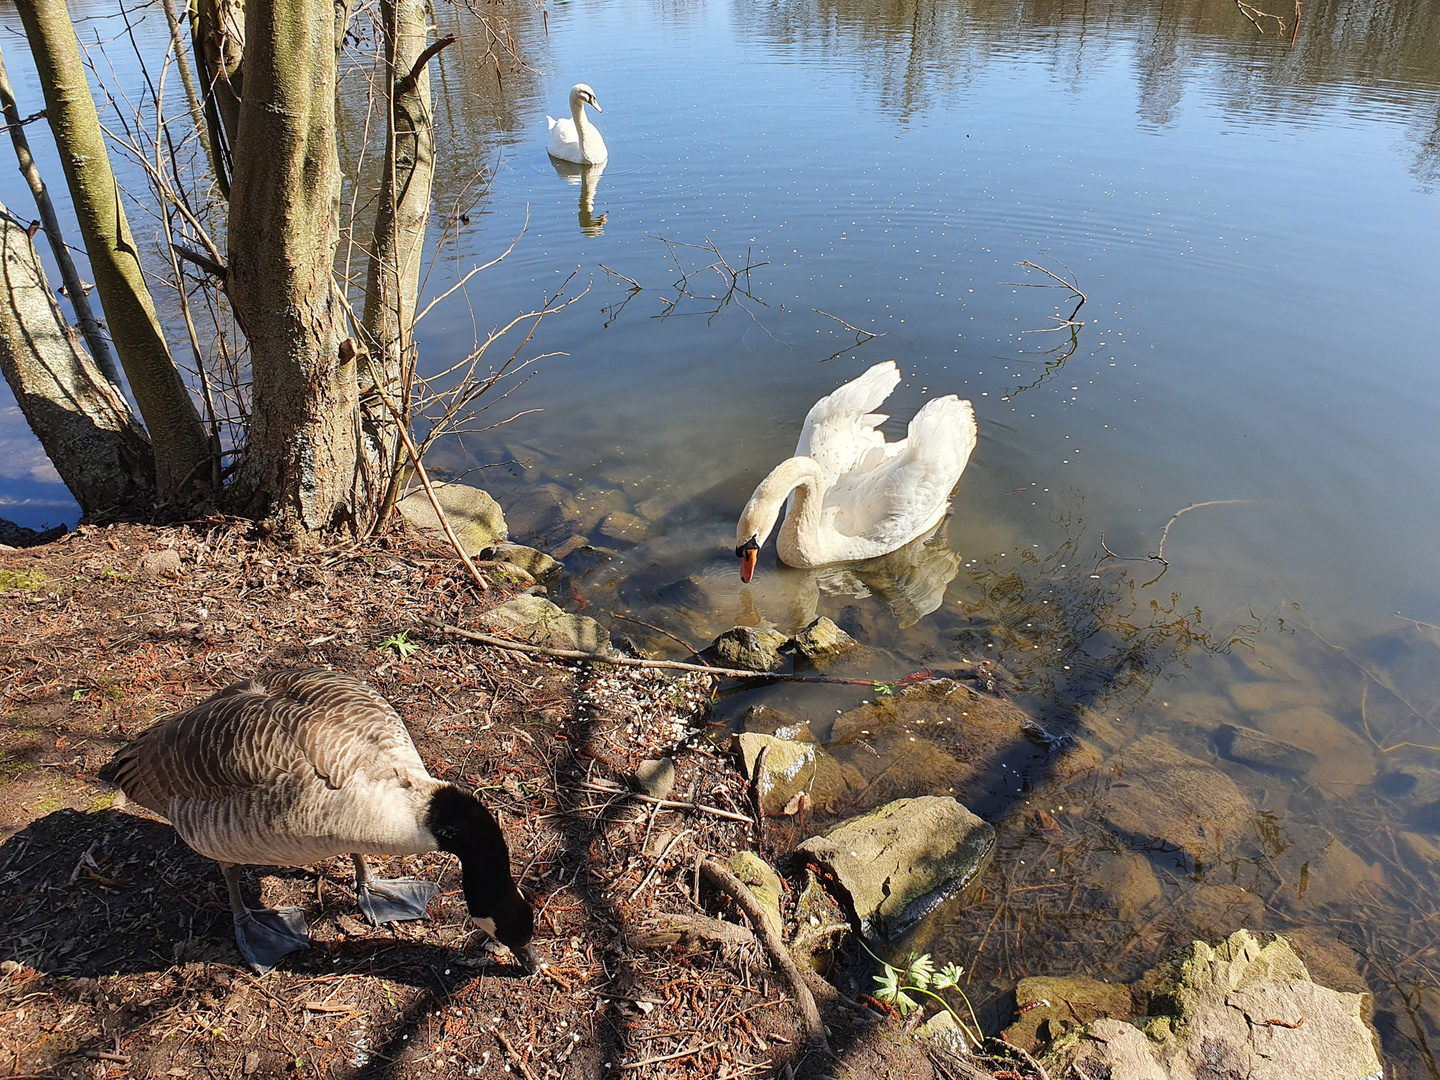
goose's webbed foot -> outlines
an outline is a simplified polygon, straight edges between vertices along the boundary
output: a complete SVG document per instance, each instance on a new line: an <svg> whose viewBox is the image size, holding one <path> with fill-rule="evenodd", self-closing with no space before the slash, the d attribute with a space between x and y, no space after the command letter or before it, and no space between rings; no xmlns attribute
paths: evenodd
<svg viewBox="0 0 1440 1080"><path fill-rule="evenodd" d="M260 974L268 973L285 955L309 947L308 931L301 907L290 907L281 909L246 909L245 914L235 918L235 935L237 944L246 961Z"/></svg>
<svg viewBox="0 0 1440 1080"><path fill-rule="evenodd" d="M375 926L388 922L426 918L428 905L438 892L438 885L433 882L410 879L383 880L371 878L363 881L357 881L356 890L358 906L367 919Z"/></svg>

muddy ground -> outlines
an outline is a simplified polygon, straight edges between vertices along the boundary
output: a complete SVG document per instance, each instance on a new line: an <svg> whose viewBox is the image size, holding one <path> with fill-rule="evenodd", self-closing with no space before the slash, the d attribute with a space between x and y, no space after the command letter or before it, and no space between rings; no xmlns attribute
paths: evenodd
<svg viewBox="0 0 1440 1080"><path fill-rule="evenodd" d="M665 810L627 795L634 767L660 751L676 752L676 798L748 818L753 797L708 722L712 680L554 662L436 637L420 621L427 614L464 627L506 591L479 592L462 580L448 551L418 539L346 545L299 556L281 552L251 536L247 523L217 519L176 528L86 527L53 543L0 553L0 1076L26 1077L457 1076L498 1078L824 1076L916 1078L942 1075L878 1003L822 1000L834 1059L809 1052L792 995L758 946L635 947L632 933L656 912L703 912L744 923L729 898L694 886L695 857L754 846L754 824L710 812ZM347 860L302 869L252 868L245 885L268 905L302 905L313 945L261 979L239 965L223 883L216 865L189 850L164 823L116 801L95 774L121 743L156 720L256 671L297 665L326 665L364 677L397 707L434 775L482 789L508 835L514 873L537 907L537 943L549 969L528 979L504 949L463 928L458 862L444 853L391 859L381 873L438 879L443 889L429 920L371 928L357 916Z"/></svg>

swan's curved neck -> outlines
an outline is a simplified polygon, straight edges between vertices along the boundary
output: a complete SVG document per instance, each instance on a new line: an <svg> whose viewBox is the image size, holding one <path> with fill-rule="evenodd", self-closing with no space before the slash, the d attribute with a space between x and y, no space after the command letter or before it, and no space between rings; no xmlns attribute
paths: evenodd
<svg viewBox="0 0 1440 1080"><path fill-rule="evenodd" d="M585 102L579 95L573 95L571 99L571 110L583 161L586 156L586 127L588 123L585 113Z"/></svg>
<svg viewBox="0 0 1440 1080"><path fill-rule="evenodd" d="M745 512L745 519L766 523L765 533L773 525L791 492L795 492L795 498L777 537L777 550L782 561L792 565L816 565L828 561L820 548L820 533L824 487L824 475L819 465L809 457L793 457L777 465L756 490Z"/></svg>

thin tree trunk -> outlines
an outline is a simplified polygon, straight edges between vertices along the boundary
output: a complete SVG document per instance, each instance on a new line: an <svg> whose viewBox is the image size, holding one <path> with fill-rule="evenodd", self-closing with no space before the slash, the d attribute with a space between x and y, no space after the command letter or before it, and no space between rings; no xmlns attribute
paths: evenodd
<svg viewBox="0 0 1440 1080"><path fill-rule="evenodd" d="M202 145L214 169L218 171L213 145L209 135L202 105L188 53L186 29L176 5L176 0L163 0L163 6L170 29L176 64L179 70L190 113ZM188 18L188 6L185 12Z"/></svg>
<svg viewBox="0 0 1440 1080"><path fill-rule="evenodd" d="M149 443L119 391L86 354L65 323L26 229L0 204L0 366L25 417L85 515L153 499L154 462Z"/></svg>
<svg viewBox="0 0 1440 1080"><path fill-rule="evenodd" d="M434 165L434 138L428 70L421 60L427 48L428 30L433 11L430 0L380 0L381 20L387 54L383 81L388 104L387 146L383 161L381 187L370 255L362 326L387 398L400 404L402 419L408 418L408 386L414 363L413 326L425 235L428 224ZM377 523L382 524L393 506L398 489L399 444L389 412L378 403L366 412L364 454L371 506L382 489ZM369 381L367 372L361 371L361 382Z"/></svg>
<svg viewBox="0 0 1440 1080"><path fill-rule="evenodd" d="M214 151L212 158L221 192L227 200L230 196L233 162L231 153L238 132L242 83L242 64L245 40L245 15L244 0L197 0L197 14L192 24L193 46L197 63L205 82L203 94L207 133Z"/></svg>
<svg viewBox="0 0 1440 1080"><path fill-rule="evenodd" d="M274 0L249 5L246 12L245 91L235 145L235 167L230 204L228 295L251 349L252 409L247 443L234 489L241 506L296 543L353 515L350 499L356 459L358 399L355 363L339 359L340 312L331 281L338 231L339 170L335 125L336 92L335 11L331 0Z"/></svg>
<svg viewBox="0 0 1440 1080"><path fill-rule="evenodd" d="M61 274L64 286L86 343L95 362L112 383L119 384L119 376L109 344L94 316L85 290L65 242L50 196L32 156L2 55L0 55L0 104L19 162L19 168L32 192L48 242Z"/></svg>
<svg viewBox="0 0 1440 1080"><path fill-rule="evenodd" d="M110 334L152 440L159 497L169 500L210 459L208 436L164 340L125 214L73 29L63 0L18 0L19 9L46 100L48 120L53 131Z"/></svg>

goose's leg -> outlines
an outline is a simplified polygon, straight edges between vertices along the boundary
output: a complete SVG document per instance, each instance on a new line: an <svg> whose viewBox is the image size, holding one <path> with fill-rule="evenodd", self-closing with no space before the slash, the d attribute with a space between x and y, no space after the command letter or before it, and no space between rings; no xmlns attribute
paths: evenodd
<svg viewBox="0 0 1440 1080"><path fill-rule="evenodd" d="M362 854L353 852L351 857L355 867L357 903L361 911L374 926L387 922L426 918L428 905L439 890L436 883L412 879L377 880L371 876Z"/></svg>
<svg viewBox="0 0 1440 1080"><path fill-rule="evenodd" d="M270 971L280 959L292 952L309 947L308 932L301 909L297 907L278 909L249 909L245 904L240 890L238 865L221 863L221 867L227 886L234 919L236 942L246 961L260 974Z"/></svg>

